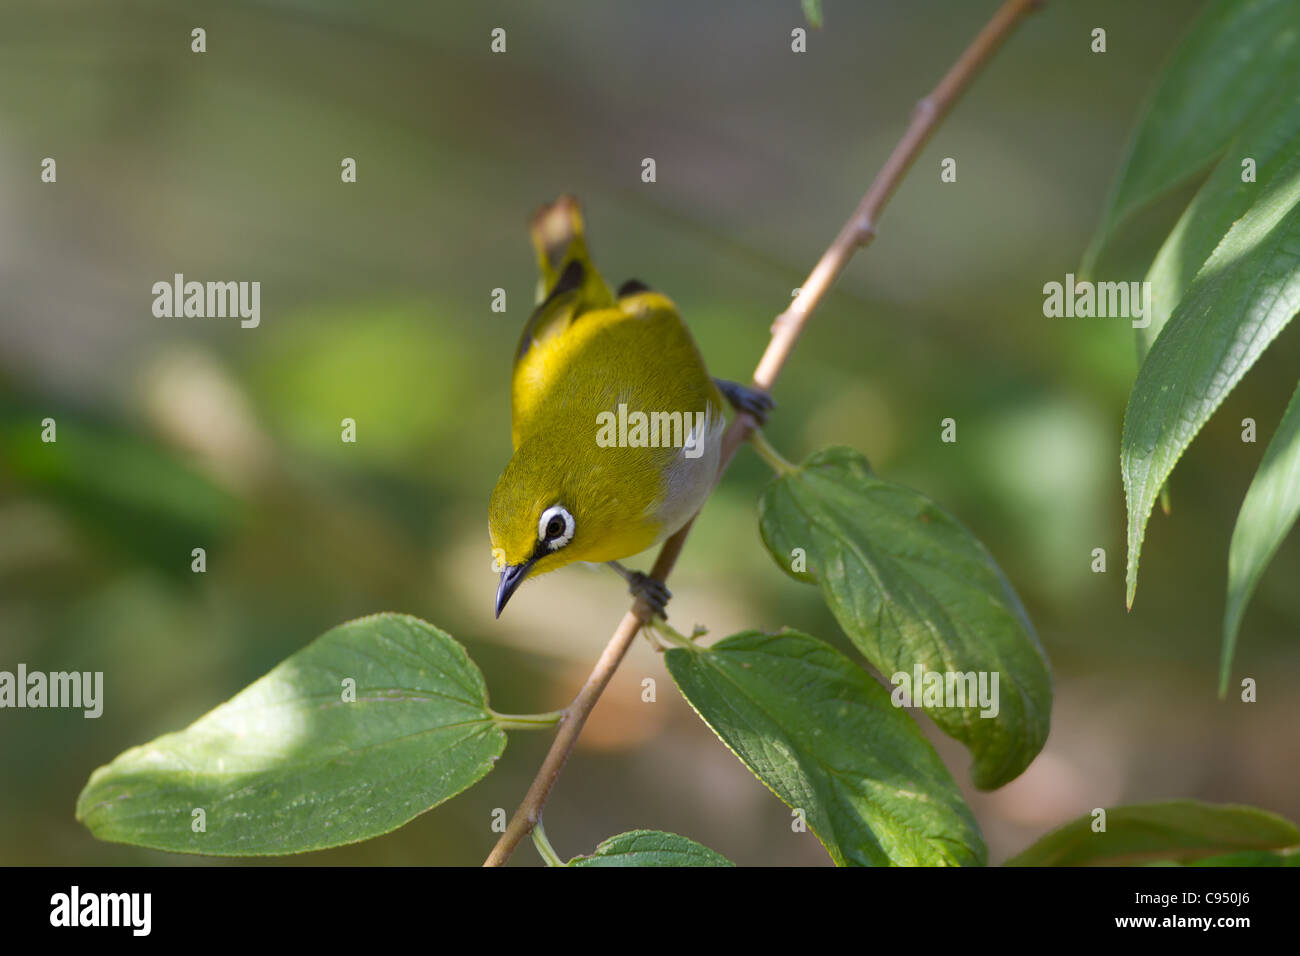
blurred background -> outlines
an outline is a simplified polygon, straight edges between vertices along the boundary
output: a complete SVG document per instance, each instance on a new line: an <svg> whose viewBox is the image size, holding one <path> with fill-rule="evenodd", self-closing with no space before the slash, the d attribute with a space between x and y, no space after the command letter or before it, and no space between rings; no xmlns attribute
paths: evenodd
<svg viewBox="0 0 1300 956"><path fill-rule="evenodd" d="M522 590L496 622L485 507L509 452L508 366L536 284L525 222L535 206L569 190L584 200L595 261L613 284L635 275L677 300L715 374L747 381L777 315L847 216L924 96L996 6L995 0L825 1L825 25L794 55L789 31L804 24L797 0L428 4L290 0L201 3L8 0L0 27L0 669L104 671L104 716L54 710L0 711L0 862L35 864L223 864L97 842L73 820L74 800L92 770L126 748L190 723L336 623L381 610L409 611L446 629L469 648L502 712L555 710L572 698L629 601L611 573L574 567ZM1258 704L1215 697L1228 539L1243 494L1296 381L1300 340L1290 328L1221 409L1174 473L1172 516L1152 519L1134 611L1124 613L1119 430L1136 364L1126 319L1045 319L1042 286L1075 271L1152 80L1200 3L1052 2L1018 31L937 134L786 366L769 435L788 458L837 442L859 447L884 477L921 490L963 520L989 547L1025 601L1054 667L1056 699L1048 747L1023 777L994 794L972 791L964 750L925 726L971 802L996 862L1064 820L1103 805L1183 797L1254 804L1300 820L1300 747L1293 689L1300 681L1300 542L1293 534L1265 576L1246 619L1235 674L1259 679ZM595 712L546 809L547 832L564 858L637 826L681 832L744 864L827 864L812 833L791 833L789 812L727 752L676 693L657 653L639 640ZM853 652L814 590L786 578L763 552L754 511L766 467L745 449L702 515L671 583L679 629L801 628ZM516 807L549 744L549 734L514 733L498 768L478 785L385 839L271 863L477 864L492 846L491 811ZM262 323L153 317L151 285L176 273L198 280L260 280ZM1192 189L1134 221L1102 265L1103 279L1139 279ZM1241 418L1259 421L1259 444L1241 443ZM58 445L40 444L42 418L57 419ZM957 418L958 443L940 443L939 421ZM1108 53L1089 52L1093 27L1108 29ZM941 158L957 158L958 182L940 183ZM39 181L42 158L57 159L57 185ZM358 442L340 443L341 418L356 419ZM193 27L207 29L207 53L189 52ZM340 183L342 158L356 158L358 182ZM492 28L507 30L507 53L489 52ZM192 574L190 551L207 548L207 573ZM658 702L641 703L644 677L658 680ZM642 158L656 159L657 183L641 183ZM1096 547L1107 549L1107 573L1089 570ZM507 313L489 310L496 287L507 290ZM539 863L526 845L515 864Z"/></svg>

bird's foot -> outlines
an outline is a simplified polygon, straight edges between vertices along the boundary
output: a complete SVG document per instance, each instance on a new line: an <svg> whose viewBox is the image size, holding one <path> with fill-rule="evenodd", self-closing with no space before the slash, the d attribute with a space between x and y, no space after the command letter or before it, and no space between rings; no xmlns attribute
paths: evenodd
<svg viewBox="0 0 1300 956"><path fill-rule="evenodd" d="M666 619L666 605L671 597L671 593L664 583L642 572L630 570L616 561L608 561L608 565L625 579L629 586L629 591L633 596L644 600L656 616Z"/></svg>
<svg viewBox="0 0 1300 956"><path fill-rule="evenodd" d="M724 379L714 379L719 389L733 407L738 410L749 413L761 426L766 424L768 414L775 406L775 402L766 391Z"/></svg>
<svg viewBox="0 0 1300 956"><path fill-rule="evenodd" d="M642 600L649 606L656 617L667 619L666 606L672 595L664 583L642 572L633 571L628 579L629 591L633 596Z"/></svg>

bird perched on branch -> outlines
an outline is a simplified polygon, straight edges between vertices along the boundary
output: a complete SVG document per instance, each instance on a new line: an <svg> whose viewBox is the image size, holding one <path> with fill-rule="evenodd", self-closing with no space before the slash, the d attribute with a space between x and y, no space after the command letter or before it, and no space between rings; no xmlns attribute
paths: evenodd
<svg viewBox="0 0 1300 956"><path fill-rule="evenodd" d="M670 594L661 582L621 567L618 560L645 550L682 528L704 503L718 475L721 440L732 407L749 411L761 422L772 405L766 393L711 377L673 301L633 279L612 292L588 258L580 205L574 197L564 195L532 216L531 232L541 274L540 302L526 323L515 354L512 376L512 457L498 481L490 502L489 527L495 565L500 574L495 604L497 616L523 581L576 561L610 563L629 581L630 589L661 615Z"/></svg>

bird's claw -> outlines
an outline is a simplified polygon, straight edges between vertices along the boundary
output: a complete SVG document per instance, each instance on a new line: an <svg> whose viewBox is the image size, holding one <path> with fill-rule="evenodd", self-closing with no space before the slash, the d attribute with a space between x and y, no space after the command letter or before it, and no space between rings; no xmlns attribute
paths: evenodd
<svg viewBox="0 0 1300 956"><path fill-rule="evenodd" d="M645 602L651 609L654 615L666 619L666 606L672 595L664 583L640 571L630 572L628 577L629 591L633 596Z"/></svg>
<svg viewBox="0 0 1300 956"><path fill-rule="evenodd" d="M775 403L769 393L763 390L727 380L715 379L715 382L724 396L735 409L750 414L760 426L765 425L770 411L775 407Z"/></svg>

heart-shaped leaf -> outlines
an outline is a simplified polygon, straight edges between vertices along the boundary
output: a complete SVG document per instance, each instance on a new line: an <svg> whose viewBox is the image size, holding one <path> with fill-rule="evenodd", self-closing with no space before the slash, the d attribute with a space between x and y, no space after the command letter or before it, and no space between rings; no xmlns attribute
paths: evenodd
<svg viewBox="0 0 1300 956"><path fill-rule="evenodd" d="M458 643L439 629L409 616L381 614L337 626L184 730L131 749L94 772L77 802L77 816L98 838L177 852L224 855L265 855L304 852L364 840L393 830L483 778L504 750L506 738L489 709L482 675Z"/></svg>

